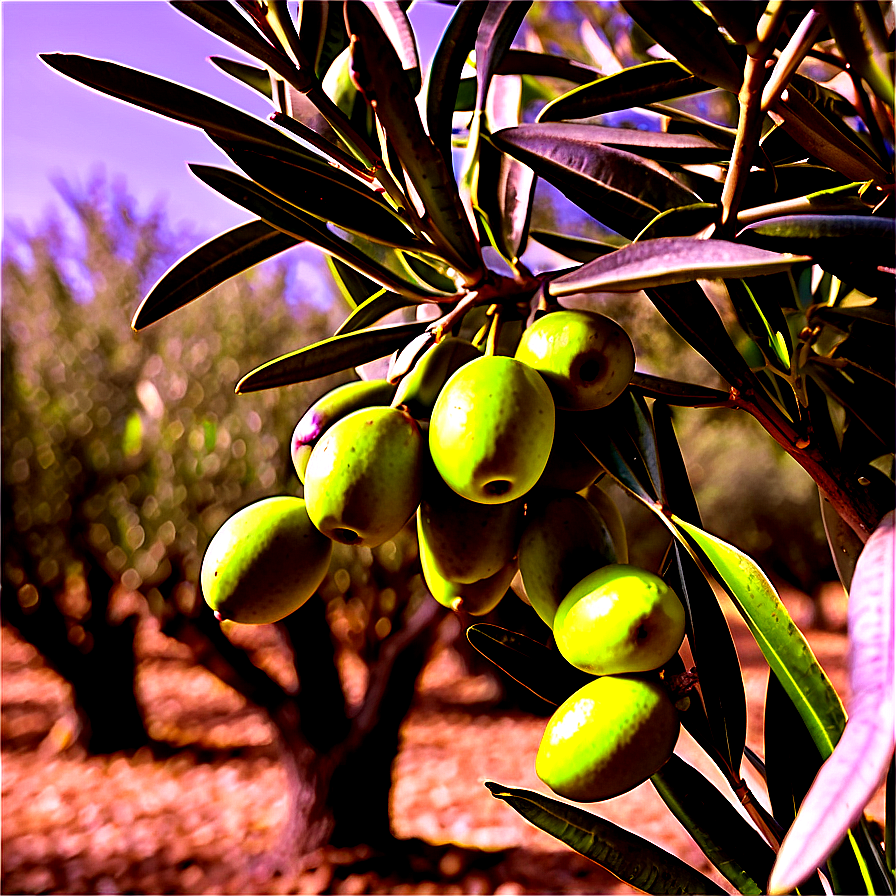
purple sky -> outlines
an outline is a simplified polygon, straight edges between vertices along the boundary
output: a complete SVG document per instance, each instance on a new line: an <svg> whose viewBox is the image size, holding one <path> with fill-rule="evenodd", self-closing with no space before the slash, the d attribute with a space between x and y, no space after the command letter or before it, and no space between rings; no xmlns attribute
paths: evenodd
<svg viewBox="0 0 896 896"><path fill-rule="evenodd" d="M164 195L172 221L191 220L209 237L252 217L205 187L187 171L186 161L228 165L227 161L202 132L107 97L62 77L36 58L39 52L69 52L112 60L185 84L265 118L273 111L264 99L221 73L206 58L211 55L247 58L160 0L66 1L2 0L2 193L4 218L18 218L30 226L40 219L46 206L58 199L49 177L59 174L83 182L100 162L109 176L125 175L129 188L143 207ZM420 0L410 15L418 31L421 56L428 60L452 7Z"/></svg>

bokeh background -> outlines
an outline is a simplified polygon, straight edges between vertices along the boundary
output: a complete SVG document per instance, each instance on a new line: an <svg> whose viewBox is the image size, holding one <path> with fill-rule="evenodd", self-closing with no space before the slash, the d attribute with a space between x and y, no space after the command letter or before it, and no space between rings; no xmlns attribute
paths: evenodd
<svg viewBox="0 0 896 896"><path fill-rule="evenodd" d="M395 759L390 832L403 838L404 879L392 878L357 844L287 868L271 863L291 804L284 796L284 742L303 726L271 709L310 689L315 667L301 661L302 623L213 632L204 621L196 586L202 552L217 527L238 508L265 495L301 492L287 452L289 435L308 404L349 375L242 397L232 391L241 374L270 358L328 336L346 314L316 250L302 246L227 283L184 310L136 335L128 322L146 291L175 260L202 241L249 217L191 178L184 162L227 163L202 134L69 83L37 60L37 52L76 52L114 60L179 81L265 117L271 110L204 60L229 49L162 2L7 2L3 3L2 482L3 740L3 892L357 892L408 885L428 892L611 892L595 867L530 838L489 803L469 814L470 793L449 790L464 763L443 753L483 739L504 749L477 751L499 763L508 743L537 742L546 707L474 658L453 618L432 619L405 676L404 697L380 710L395 721L395 743L379 757L386 767ZM706 527L752 554L781 585L804 624L825 638L842 628L841 605L812 482L749 417L730 411L683 410L675 414L679 435ZM424 602L413 534L405 533L375 551L337 551L315 617L332 646L322 677L339 686L333 725L350 719ZM614 3L537 3L519 42L602 66L647 58L629 21ZM639 297L602 297L602 307L633 334L640 369L715 385L714 374ZM666 532L617 491L635 562L655 569L666 547ZM535 218L586 236L594 225L541 186ZM412 7L423 59L431 54L451 8L427 1ZM537 623L511 594L496 619L537 632ZM733 111L710 95L705 112L723 120ZM534 268L564 262L543 249L532 254Z"/></svg>

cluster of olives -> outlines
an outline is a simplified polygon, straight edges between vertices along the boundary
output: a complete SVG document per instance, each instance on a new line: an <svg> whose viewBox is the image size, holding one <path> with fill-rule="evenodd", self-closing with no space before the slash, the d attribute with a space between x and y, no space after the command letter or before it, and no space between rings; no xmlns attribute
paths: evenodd
<svg viewBox="0 0 896 896"><path fill-rule="evenodd" d="M397 535L415 514L423 578L435 599L450 608L481 616L495 608L512 586L553 630L560 653L572 664L598 677L568 699L549 721L536 761L537 774L556 792L576 800L599 800L628 790L657 770L671 753L678 736L678 715L660 680L642 674L662 667L678 651L684 635L684 610L674 593L655 575L628 565L624 527L614 504L595 483L603 470L575 434L583 419L613 402L628 387L634 368L634 349L626 332L612 320L595 312L564 310L544 314L523 332L513 357L483 352L470 342L450 335L420 350L397 381L369 380L339 386L313 404L299 421L291 441L292 460L304 488L304 497L270 497L238 512L216 533L204 557L201 578L204 596L219 617L250 623L274 622L299 608L319 587L327 571L333 543L373 547Z"/></svg>

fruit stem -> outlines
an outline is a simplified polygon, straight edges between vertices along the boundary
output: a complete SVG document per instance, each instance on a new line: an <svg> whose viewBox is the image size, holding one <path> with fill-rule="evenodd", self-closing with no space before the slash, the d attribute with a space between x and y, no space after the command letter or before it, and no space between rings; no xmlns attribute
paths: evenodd
<svg viewBox="0 0 896 896"><path fill-rule="evenodd" d="M779 851L784 835L784 831L776 820L757 802L745 781L741 779L736 782L732 782L732 787L739 800L749 815L776 853Z"/></svg>
<svg viewBox="0 0 896 896"><path fill-rule="evenodd" d="M493 304L488 308L487 315L491 318L485 350L485 355L491 357L497 353L497 345L501 329L501 305Z"/></svg>

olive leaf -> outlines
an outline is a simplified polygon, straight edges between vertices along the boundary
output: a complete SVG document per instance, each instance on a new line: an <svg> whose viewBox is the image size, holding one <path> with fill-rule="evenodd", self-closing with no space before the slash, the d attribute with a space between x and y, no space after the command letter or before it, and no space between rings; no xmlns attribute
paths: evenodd
<svg viewBox="0 0 896 896"><path fill-rule="evenodd" d="M894 523L896 512L891 511L872 534L858 560L851 584L848 617L850 640L849 670L851 690L850 715L839 741L812 784L782 845L770 883L770 892L785 893L799 884L834 851L845 835L860 820L864 808L885 779L894 749L894 717L896 710L894 691L894 600L896 560L894 553Z"/></svg>
<svg viewBox="0 0 896 896"><path fill-rule="evenodd" d="M219 56L210 56L209 61L231 77L265 96L270 101L273 97L270 74L267 69Z"/></svg>
<svg viewBox="0 0 896 896"><path fill-rule="evenodd" d="M717 389L696 384L686 383L636 371L633 375L630 386L632 390L646 396L661 399L668 405L694 407L712 407L726 404L730 399L730 394Z"/></svg>
<svg viewBox="0 0 896 896"><path fill-rule="evenodd" d="M630 832L576 806L553 799L536 792L510 787L487 781L485 785L495 798L503 800L527 820L606 869L631 886L650 894L720 894L725 893L715 883L673 855Z"/></svg>
<svg viewBox="0 0 896 896"><path fill-rule="evenodd" d="M808 261L808 257L766 251L724 240L705 240L682 237L666 237L633 243L551 280L548 288L551 295L558 297L586 291L614 291L629 292L695 280L768 274L788 270L794 263Z"/></svg>
<svg viewBox="0 0 896 896"><path fill-rule="evenodd" d="M550 249L573 260L581 262L587 262L616 250L623 245L627 245L629 241L623 237L608 237L600 240L552 232L539 229L533 229L529 231L531 237Z"/></svg>
<svg viewBox="0 0 896 896"><path fill-rule="evenodd" d="M579 689L589 682L594 680L594 676L581 671L566 661L559 653L528 637L495 625L484 623L477 623L467 628L466 636L471 645L480 653L518 682L548 703L558 706Z"/></svg>
<svg viewBox="0 0 896 896"><path fill-rule="evenodd" d="M318 78L322 79L334 61L348 46L348 35L345 28L343 9L343 3L338 0L299 0L297 26L300 41L309 62Z"/></svg>
<svg viewBox="0 0 896 896"><path fill-rule="evenodd" d="M793 621L768 579L756 563L736 548L673 514L672 521L696 544L735 602L762 652L804 721L820 754L825 758L830 755L844 728L846 717L841 701L805 638Z"/></svg>
<svg viewBox="0 0 896 896"><path fill-rule="evenodd" d="M387 356L424 330L427 322L414 322L350 332L333 336L314 344L271 360L253 370L241 378L236 387L236 393L246 393L313 380Z"/></svg>
<svg viewBox="0 0 896 896"><path fill-rule="evenodd" d="M668 807L719 872L743 894L763 894L775 857L771 848L725 797L698 771L674 753L665 765L651 777L651 781Z"/></svg>
<svg viewBox="0 0 896 896"><path fill-rule="evenodd" d="M711 84L696 77L680 63L674 60L656 60L627 68L578 87L558 97L543 107L536 120L543 122L585 118L602 114L694 94L712 88Z"/></svg>
<svg viewBox="0 0 896 896"><path fill-rule="evenodd" d="M490 138L497 147L523 162L594 218L624 236L633 237L663 209L691 204L701 198L677 181L670 172L652 160L642 158L631 152L594 142L588 125L561 122L525 124L497 131Z"/></svg>
<svg viewBox="0 0 896 896"><path fill-rule="evenodd" d="M157 282L143 300L135 313L131 324L134 330L140 330L187 304L232 277L271 257L299 244L302 240L277 230L262 220L254 220L236 227L207 241L174 264Z"/></svg>

